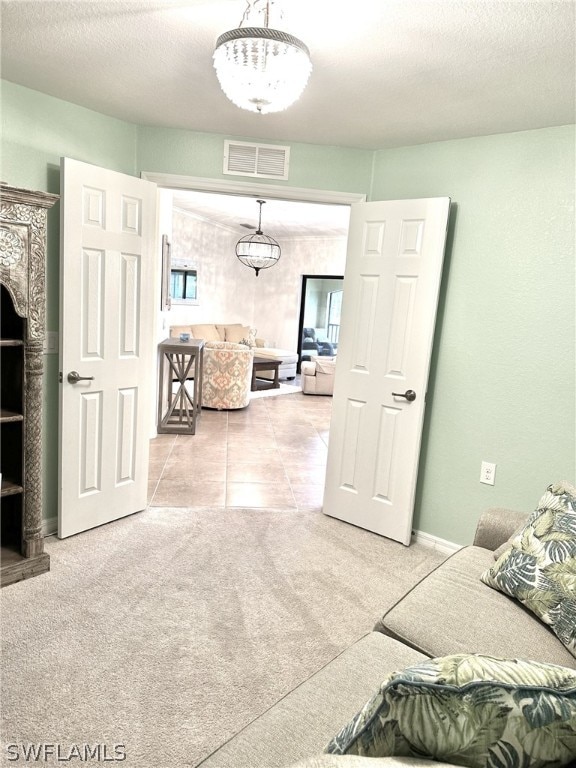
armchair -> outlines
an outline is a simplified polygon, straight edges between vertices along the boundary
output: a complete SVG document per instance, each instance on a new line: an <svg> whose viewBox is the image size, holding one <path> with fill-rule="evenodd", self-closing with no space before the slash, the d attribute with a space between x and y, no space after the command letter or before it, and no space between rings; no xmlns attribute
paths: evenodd
<svg viewBox="0 0 576 768"><path fill-rule="evenodd" d="M237 409L246 407L250 402L250 397L253 355L252 349L244 345L231 342L219 341L207 341L204 348L204 367L202 389L202 407L219 409Z"/></svg>
<svg viewBox="0 0 576 768"><path fill-rule="evenodd" d="M301 375L302 391L304 394L327 395L332 396L333 392L336 361L334 358L316 358L312 361L302 362L301 367Z"/></svg>

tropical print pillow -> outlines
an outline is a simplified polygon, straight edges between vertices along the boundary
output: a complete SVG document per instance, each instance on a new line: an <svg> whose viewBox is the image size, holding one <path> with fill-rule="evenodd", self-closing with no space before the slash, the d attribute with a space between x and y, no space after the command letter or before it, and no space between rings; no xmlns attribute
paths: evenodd
<svg viewBox="0 0 576 768"><path fill-rule="evenodd" d="M576 757L576 670L525 660L506 660L480 655L459 654L430 660L391 675L382 684L378 692L326 747L325 752L373 757L399 756L437 759L447 763L475 768L546 768L568 765Z"/></svg>
<svg viewBox="0 0 576 768"><path fill-rule="evenodd" d="M566 482L550 485L524 527L511 542L511 547L502 554L495 564L481 575L481 580L488 585L516 598L549 626L572 654L576 657L576 488Z"/></svg>

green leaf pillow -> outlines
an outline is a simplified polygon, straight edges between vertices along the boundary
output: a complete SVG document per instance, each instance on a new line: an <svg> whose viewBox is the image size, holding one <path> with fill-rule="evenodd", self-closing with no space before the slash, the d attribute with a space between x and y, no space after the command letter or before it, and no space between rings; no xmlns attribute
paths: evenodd
<svg viewBox="0 0 576 768"><path fill-rule="evenodd" d="M544 768L567 765L576 757L576 670L532 661L508 660L473 654L460 654L429 660L391 675L382 684L378 692L326 747L325 752L373 757L398 756L429 758L472 768Z"/></svg>
<svg viewBox="0 0 576 768"><path fill-rule="evenodd" d="M572 655L576 656L576 488L566 483L550 485L524 527L511 542L511 547L506 550L494 564L481 575L481 580L488 585L517 599L543 621L548 624Z"/></svg>

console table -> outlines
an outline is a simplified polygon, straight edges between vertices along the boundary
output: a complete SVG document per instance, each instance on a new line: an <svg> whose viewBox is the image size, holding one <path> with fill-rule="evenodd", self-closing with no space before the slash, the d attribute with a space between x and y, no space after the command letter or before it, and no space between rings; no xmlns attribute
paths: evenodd
<svg viewBox="0 0 576 768"><path fill-rule="evenodd" d="M170 337L159 344L159 379L158 402L158 433L195 434L197 421L201 413L202 401L203 352L204 340L192 340L185 342ZM193 379L193 394L189 392L185 385Z"/></svg>

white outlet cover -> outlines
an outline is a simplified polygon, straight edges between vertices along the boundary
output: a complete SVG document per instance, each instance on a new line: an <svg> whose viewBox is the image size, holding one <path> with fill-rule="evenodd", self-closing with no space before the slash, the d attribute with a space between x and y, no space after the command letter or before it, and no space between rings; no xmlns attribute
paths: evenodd
<svg viewBox="0 0 576 768"><path fill-rule="evenodd" d="M480 482L486 484L491 485L495 484L496 465L497 464L485 461L482 461L481 468Z"/></svg>

